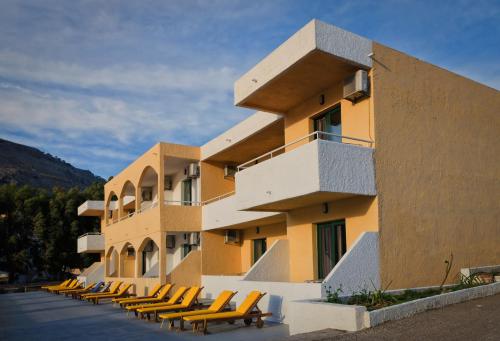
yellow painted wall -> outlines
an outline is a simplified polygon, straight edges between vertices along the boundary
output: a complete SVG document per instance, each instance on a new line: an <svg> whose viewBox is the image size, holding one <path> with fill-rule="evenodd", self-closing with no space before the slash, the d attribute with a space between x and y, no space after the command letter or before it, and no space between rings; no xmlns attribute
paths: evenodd
<svg viewBox="0 0 500 341"><path fill-rule="evenodd" d="M358 197L336 201L329 203L329 213L323 213L323 205L317 205L290 211L287 215L287 233L289 242L290 262L290 280L293 282L300 282L317 279L317 258L316 235L315 227L317 223L326 222L345 218L346 224L346 242L348 250L357 238L365 231L378 231L378 222L377 199L370 197Z"/></svg>
<svg viewBox="0 0 500 341"><path fill-rule="evenodd" d="M202 240L201 244L202 248L202 275L234 275L241 274L241 249L240 245L226 244L224 242L225 230L203 231L201 235Z"/></svg>
<svg viewBox="0 0 500 341"><path fill-rule="evenodd" d="M253 264L253 240L258 239L267 238L267 248L271 247L271 246L276 240L283 239L287 238L286 224L284 223L270 224L272 225L259 226L259 231L258 235L256 227L246 228L248 229L241 230L241 235L243 239L241 243L241 272L247 272Z"/></svg>
<svg viewBox="0 0 500 341"><path fill-rule="evenodd" d="M500 92L374 42L374 101L377 147L375 151L376 175L379 202L381 265L383 287L392 281L391 287L397 288L440 284L444 274L444 262L453 252L454 262L449 281L454 281L461 267L500 264Z"/></svg>
<svg viewBox="0 0 500 341"><path fill-rule="evenodd" d="M202 201L205 201L227 193L231 192L235 190L235 182L233 178L224 178L224 164L219 162L201 162L201 195Z"/></svg>
<svg viewBox="0 0 500 341"><path fill-rule="evenodd" d="M358 103L354 104L346 100L342 100L342 84L338 83L312 97L306 101L295 107L285 114L285 143L289 143L295 140L303 137L314 131L314 127L312 118L340 103L341 107L342 135L374 141L373 105L371 97L359 101ZM319 98L321 94L325 94L325 102L323 105L319 104ZM303 141L293 146L287 147L288 151L308 141ZM368 144L355 142L364 145Z"/></svg>

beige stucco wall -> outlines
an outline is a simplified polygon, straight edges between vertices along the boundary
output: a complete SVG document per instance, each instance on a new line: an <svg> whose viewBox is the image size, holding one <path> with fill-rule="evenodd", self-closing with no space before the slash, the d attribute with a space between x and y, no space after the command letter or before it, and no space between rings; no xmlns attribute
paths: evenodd
<svg viewBox="0 0 500 341"><path fill-rule="evenodd" d="M181 263L168 274L167 273L166 279L167 283L174 284L173 290L175 290L181 286L200 286L201 282L201 251L192 250L181 262Z"/></svg>
<svg viewBox="0 0 500 341"><path fill-rule="evenodd" d="M444 274L444 262L453 252L454 262L449 281L454 281L460 268L500 263L500 95L498 91L381 45L374 43L374 91L375 127L377 138L377 147L375 152L376 176L379 203L381 266L383 286L391 282L393 288L410 287L439 284Z"/></svg>
<svg viewBox="0 0 500 341"><path fill-rule="evenodd" d="M378 231L378 220L377 199L370 197L355 197L347 199L335 201L328 204L329 208L328 213L323 213L324 205L317 205L299 209L288 212L287 217L287 235L289 242L290 266L290 280L294 282L300 282L317 279L317 258L316 235L316 224L341 219L345 219L346 225L346 245L349 249L356 239L365 231Z"/></svg>
<svg viewBox="0 0 500 341"><path fill-rule="evenodd" d="M235 190L235 182L233 178L224 178L224 164L219 162L209 162L205 161L201 163L201 200L204 201L212 199L221 195L226 194Z"/></svg>
<svg viewBox="0 0 500 341"><path fill-rule="evenodd" d="M211 231L206 231L201 233L202 265L202 275L235 275L241 273L241 249L239 245L229 244L224 244L225 230L215 230Z"/></svg>

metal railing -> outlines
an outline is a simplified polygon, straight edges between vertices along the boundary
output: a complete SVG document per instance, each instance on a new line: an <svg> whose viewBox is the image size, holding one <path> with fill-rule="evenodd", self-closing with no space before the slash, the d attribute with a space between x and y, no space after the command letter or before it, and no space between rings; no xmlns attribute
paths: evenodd
<svg viewBox="0 0 500 341"><path fill-rule="evenodd" d="M101 232L88 232L82 235L77 238L78 239L91 235L101 235Z"/></svg>
<svg viewBox="0 0 500 341"><path fill-rule="evenodd" d="M235 194L235 191L231 191L231 192L226 193L210 199L203 201L202 204L203 205L209 204L213 202L219 201L226 198L231 196Z"/></svg>
<svg viewBox="0 0 500 341"><path fill-rule="evenodd" d="M175 206L202 206L204 202L192 201L173 200L164 200L164 204L166 205Z"/></svg>
<svg viewBox="0 0 500 341"><path fill-rule="evenodd" d="M370 140L361 139L327 132L316 131L286 144L242 164L236 167L238 172L259 163L259 161L263 160L267 160L272 158L277 155L284 153L286 148L306 140L310 142L317 139L326 140L331 142L340 143L344 143L351 144L348 142L344 142L344 140L367 143L372 146L374 142ZM328 137L341 139L341 141L334 141Z"/></svg>

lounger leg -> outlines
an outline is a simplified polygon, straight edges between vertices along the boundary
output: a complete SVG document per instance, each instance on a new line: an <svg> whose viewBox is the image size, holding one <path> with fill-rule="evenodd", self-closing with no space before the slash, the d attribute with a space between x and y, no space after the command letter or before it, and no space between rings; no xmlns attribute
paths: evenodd
<svg viewBox="0 0 500 341"><path fill-rule="evenodd" d="M161 330L163 328L163 324L165 320L166 319L162 319L160 327Z"/></svg>

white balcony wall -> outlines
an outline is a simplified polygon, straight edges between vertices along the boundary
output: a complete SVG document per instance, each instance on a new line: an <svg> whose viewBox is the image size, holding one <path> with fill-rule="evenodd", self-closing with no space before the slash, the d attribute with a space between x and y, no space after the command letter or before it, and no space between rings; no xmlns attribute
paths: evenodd
<svg viewBox="0 0 500 341"><path fill-rule="evenodd" d="M226 227L233 226L280 215L280 212L257 212L241 211L237 210L236 196L233 195L207 204L202 207L202 222L203 230L208 230Z"/></svg>
<svg viewBox="0 0 500 341"><path fill-rule="evenodd" d="M79 237L77 241L77 253L97 253L104 252L104 235L100 234L86 234Z"/></svg>
<svg viewBox="0 0 500 341"><path fill-rule="evenodd" d="M297 148L252 166L241 171L236 174L236 209L242 210L256 208L263 205L283 201L321 192L343 195L376 195L373 156L373 149L365 147L322 140L315 140Z"/></svg>

